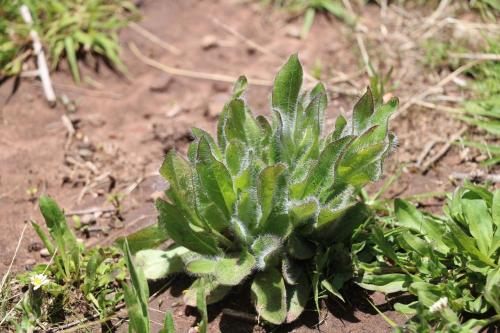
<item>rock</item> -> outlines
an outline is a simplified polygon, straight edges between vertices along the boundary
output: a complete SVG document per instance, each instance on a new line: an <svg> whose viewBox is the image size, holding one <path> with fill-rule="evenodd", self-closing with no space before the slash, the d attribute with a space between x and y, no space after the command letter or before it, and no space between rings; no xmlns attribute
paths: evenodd
<svg viewBox="0 0 500 333"><path fill-rule="evenodd" d="M86 214L82 216L81 215L80 222L83 225L87 225L92 224L96 222L96 218L95 218L94 214Z"/></svg>
<svg viewBox="0 0 500 333"><path fill-rule="evenodd" d="M42 258L45 258L50 257L50 251L49 253L48 249L44 248L42 249L41 249L39 253Z"/></svg>
<svg viewBox="0 0 500 333"><path fill-rule="evenodd" d="M158 77L154 79L152 83L150 84L149 89L152 92L162 93L163 92L167 92L169 88L173 81L172 77L166 74L163 74Z"/></svg>
<svg viewBox="0 0 500 333"><path fill-rule="evenodd" d="M294 38L300 39L301 32L299 27L294 25L289 25L286 29L286 36Z"/></svg>
<svg viewBox="0 0 500 333"><path fill-rule="evenodd" d="M183 111L185 110L180 106L181 105L176 104L167 112L166 113L166 117L169 118L173 118Z"/></svg>
<svg viewBox="0 0 500 333"><path fill-rule="evenodd" d="M24 266L30 266L30 267L36 264L36 260L35 260L31 258L29 259L27 259L24 264L26 265Z"/></svg>
<svg viewBox="0 0 500 333"><path fill-rule="evenodd" d="M217 47L218 45L217 37L213 35L205 35L202 40L201 43L202 48L205 50L206 50Z"/></svg>

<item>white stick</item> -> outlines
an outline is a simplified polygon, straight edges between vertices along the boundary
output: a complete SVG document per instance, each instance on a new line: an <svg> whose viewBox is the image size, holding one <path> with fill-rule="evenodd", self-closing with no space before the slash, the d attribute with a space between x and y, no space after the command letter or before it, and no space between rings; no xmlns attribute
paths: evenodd
<svg viewBox="0 0 500 333"><path fill-rule="evenodd" d="M41 80L45 96L50 105L54 105L56 101L56 97L53 89L46 60L39 37L37 33L34 29L30 29L30 35L32 39L34 52L37 56L37 60L38 74ZM20 8L21 15L23 19L28 26L32 27L33 21L29 10L26 5L22 5Z"/></svg>

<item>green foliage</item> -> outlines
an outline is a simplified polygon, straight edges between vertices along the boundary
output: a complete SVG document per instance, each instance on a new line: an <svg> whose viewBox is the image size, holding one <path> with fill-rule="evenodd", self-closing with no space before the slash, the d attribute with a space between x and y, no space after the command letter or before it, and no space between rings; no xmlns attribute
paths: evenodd
<svg viewBox="0 0 500 333"><path fill-rule="evenodd" d="M422 213L409 203L402 200L395 200L394 205L395 216L388 221L384 229L375 226L372 234L366 234L360 246L365 248L358 253L357 269L360 273L360 285L367 289L389 293L401 291L407 291L416 296L416 301L409 304L396 304L396 309L406 314L418 314L408 325L416 332L421 332L417 328L423 325L434 326L438 332L467 332L466 327L483 326L500 319L500 189L492 193L486 188L467 183L450 197L443 217ZM479 319L491 316L490 320L482 321L472 320L460 326L460 316L466 313L468 318Z"/></svg>
<svg viewBox="0 0 500 333"><path fill-rule="evenodd" d="M126 305L127 305L129 319L129 332L144 333L152 332L148 309L149 293L149 289L145 275L142 269L139 265L135 265L132 256L129 246L128 241L124 239L123 246L123 251L125 255L126 263L128 269L130 273L130 284L123 284ZM167 311L164 321L164 325L159 331L159 333L176 333L172 313ZM200 330L200 333L206 333L206 331Z"/></svg>
<svg viewBox="0 0 500 333"><path fill-rule="evenodd" d="M246 84L246 78L242 77L237 82L230 101L225 105L217 125L217 142L207 133L199 129L192 129L196 138L189 148L187 161L173 151L168 153L159 173L171 184L166 193L169 201L158 200L159 224L177 246L151 255L144 255L146 250L136 252L144 267L155 267L147 277L155 279L178 270L178 264L184 263L186 272L198 277L185 295L186 304L196 305L200 288L209 304L221 300L232 287L249 279L256 308L261 318L276 325L297 318L303 310L313 288L307 272L316 270L319 258L329 258L320 267L329 273L317 275L317 287L322 290L324 285L337 290L351 277L352 265L348 248L353 231L367 218L366 207L356 202L356 195L364 185L379 178L383 162L393 145L394 137L388 133L388 118L398 105L395 99L384 105L375 102L369 89L356 105L350 122L340 115L332 132L324 134L322 124L327 103L326 91L322 84L316 85L311 91L301 92L303 71L297 56L293 54L277 75L272 93L272 122L262 116L254 117L242 97ZM158 265L158 256L169 261ZM325 257L317 253L329 253Z"/></svg>
<svg viewBox="0 0 500 333"><path fill-rule="evenodd" d="M58 323L65 318L65 306L71 302L78 300L89 305L93 305L98 311L101 321L116 311L116 307L123 299L123 293L117 285L125 279L126 274L125 263L118 248L113 247L85 249L77 240L67 223L64 213L53 199L43 195L40 199L40 208L50 235L46 234L41 226L34 221L30 222L52 257L51 262L47 264L36 265L31 271L18 275L16 281L22 287L27 287L28 291L21 296L18 307L10 310L10 316L1 317L12 323L20 322L19 330L28 330L39 322L49 321L53 323ZM50 318L59 315L57 321Z"/></svg>
<svg viewBox="0 0 500 333"><path fill-rule="evenodd" d="M0 0L0 76L9 76L19 74L22 68L22 64L32 53L29 33L30 29L21 18L19 9L22 4L26 4L30 10L34 23L34 28L38 33L45 48L52 68L57 68L64 56L67 60L73 77L76 82L80 81L77 59L80 55L88 53L101 56L116 68L124 72L125 68L119 57L120 48L118 43L117 32L120 28L125 27L133 16L129 15L136 12L134 5L127 0L51 0L42 2L34 0L25 1L15 0Z"/></svg>
<svg viewBox="0 0 500 333"><path fill-rule="evenodd" d="M314 22L314 18L318 12L326 12L342 20L353 27L356 23L356 19L344 6L342 1L336 0L264 0L263 2L272 4L278 7L282 7L291 12L304 15L304 22L301 31L301 38L306 39Z"/></svg>
<svg viewBox="0 0 500 333"><path fill-rule="evenodd" d="M467 101L463 105L464 115L460 117L464 121L477 127L483 131L489 134L494 138L498 138L500 134L500 88L498 82L500 82L500 63L497 61L487 61L479 64L470 69L469 73L475 80L472 87L475 97ZM464 144L478 148L486 152L490 158L485 163L490 165L500 163L500 147L491 142L489 139L486 143L481 143L466 141ZM500 39L497 38L488 40L488 45L487 52L493 54L500 54Z"/></svg>

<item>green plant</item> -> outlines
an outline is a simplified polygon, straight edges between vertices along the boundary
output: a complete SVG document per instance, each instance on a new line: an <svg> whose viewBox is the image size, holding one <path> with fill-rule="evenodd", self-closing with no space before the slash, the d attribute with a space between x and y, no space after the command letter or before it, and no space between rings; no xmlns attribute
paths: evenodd
<svg viewBox="0 0 500 333"><path fill-rule="evenodd" d="M78 241L68 225L63 211L59 207L54 200L46 196L41 196L39 204L50 235L45 233L40 225L32 220L31 224L49 252L52 258L49 264L41 264L34 267L31 271L18 275L14 282L21 288L27 287L28 291L20 295L18 303L2 303L2 307L10 309L4 320L13 324L19 322L21 331L35 327L40 323L46 322L52 324L58 324L65 319L67 311L72 312L71 306L66 310L68 304L77 304L76 308L82 311L93 309L97 311L104 324L109 315L116 311L116 307L123 299L123 293L118 284L125 279L126 274L125 263L118 248L112 247L86 249Z"/></svg>
<svg viewBox="0 0 500 333"><path fill-rule="evenodd" d="M67 60L73 77L76 82L80 82L80 74L78 69L77 58L81 55L88 53L101 56L118 70L124 72L125 68L119 57L119 46L117 36L117 31L128 24L132 17L130 13L136 13L134 5L127 0L51 0L42 2L34 0L21 1L17 0L0 0L0 76L9 76L19 74L22 68L22 63L32 55L29 33L30 28L22 21L18 8L23 4L27 5L33 17L34 23L34 28L38 33L45 48L53 70L59 65L63 56Z"/></svg>
<svg viewBox="0 0 500 333"><path fill-rule="evenodd" d="M337 0L268 0L263 2L265 2L274 4L276 6L285 8L286 10L304 15L304 22L301 31L301 38L306 39L314 21L315 16L319 12L326 12L342 20L348 24L353 26L356 22L356 18L345 8L341 1Z"/></svg>
<svg viewBox="0 0 500 333"><path fill-rule="evenodd" d="M151 332L148 308L149 288L144 273L140 267L134 264L131 252L127 241L124 239L123 248L128 269L130 273L131 284L123 284L124 294L130 320L129 323L129 332L143 333L147 333ZM173 319L171 312L167 312L164 321L164 326L160 329L159 333L175 333L175 329ZM200 331L200 333L204 333L207 331Z"/></svg>
<svg viewBox="0 0 500 333"><path fill-rule="evenodd" d="M474 98L463 103L464 115L459 117L462 120L477 127L487 133L491 135L496 139L500 134L500 88L498 84L500 81L500 63L497 61L487 61L478 64L470 69L469 73L474 79L472 90L474 94ZM500 146L496 145L489 140L488 142L482 143L467 141L463 142L467 145L475 147L488 153L490 158L485 163L491 165L500 162ZM488 47L486 51L492 54L500 54L500 39L490 39L488 42Z"/></svg>
<svg viewBox="0 0 500 333"><path fill-rule="evenodd" d="M159 224L176 244L169 251L147 250L136 253L144 267L154 267L146 277L157 277L184 270L197 277L185 295L186 304L195 306L201 288L209 304L222 299L232 287L250 279L253 299L260 317L274 325L296 319L302 312L312 290L318 290L321 281L328 281L329 275L315 275L316 286L312 286L307 272L315 270L318 265L329 266L332 274L335 267L322 259L326 251L333 260L339 252L345 267L336 267L346 273L352 268L349 253L343 245L349 243L353 230L365 220L363 205L356 202L356 193L366 184L380 177L383 162L394 142L394 136L388 133L388 119L397 106L396 98L384 105L376 105L369 89L355 106L351 122L339 115L333 131L322 137L322 124L327 98L324 86L318 83L311 91L301 93L302 69L297 56L293 54L277 75L272 93L272 124L263 116L254 117L242 98L246 85L246 78L242 77L236 83L231 100L225 106L219 120L217 130L217 143L207 132L194 128L195 141L189 147L187 161L174 152L169 152L160 170L161 174L171 185L166 192L169 201L158 200ZM349 276L345 274L336 281L338 289Z"/></svg>
<svg viewBox="0 0 500 333"><path fill-rule="evenodd" d="M401 291L407 291L416 296L416 300L409 304L396 304L395 308L399 311L408 314L418 314L407 326L415 328L415 332L420 332L416 328L424 325L433 326L440 332L466 332L452 328L461 328L461 317L466 314L468 318L478 320L468 322L468 325L488 325L500 319L500 189L492 193L486 188L467 183L453 194L450 198L443 217L421 212L404 200L394 200L394 217L382 219L383 228L375 225L371 234L365 232L365 238L355 246L362 251L358 251L357 269L361 275L359 284L364 288L390 293ZM491 319L479 320L489 316Z"/></svg>

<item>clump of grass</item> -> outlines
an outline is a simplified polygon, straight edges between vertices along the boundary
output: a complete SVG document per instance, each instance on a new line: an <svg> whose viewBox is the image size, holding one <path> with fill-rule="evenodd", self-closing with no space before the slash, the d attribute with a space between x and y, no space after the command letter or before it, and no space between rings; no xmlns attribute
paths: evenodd
<svg viewBox="0 0 500 333"><path fill-rule="evenodd" d="M32 55L29 28L21 19L19 8L22 4L26 4L30 10L34 21L34 28L38 33L47 52L52 69L58 68L63 59L67 60L73 77L76 83L80 81L80 75L77 60L80 56L88 54L101 57L110 65L123 72L125 68L119 56L120 49L117 36L117 32L126 25L135 17L136 10L134 5L128 0L53 0L43 1L29 0L25 1L15 0L0 0L0 77L14 76L21 72L23 63Z"/></svg>
<svg viewBox="0 0 500 333"><path fill-rule="evenodd" d="M356 19L345 7L340 0L264 0L264 4L271 4L277 7L283 8L295 14L304 16L304 22L301 31L301 39L306 39L314 21L315 17L318 12L326 12L342 20L353 27L356 22Z"/></svg>

